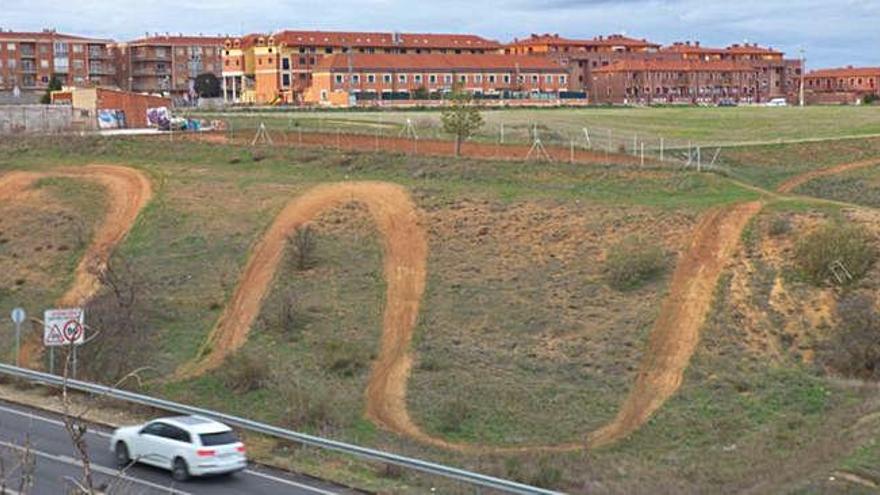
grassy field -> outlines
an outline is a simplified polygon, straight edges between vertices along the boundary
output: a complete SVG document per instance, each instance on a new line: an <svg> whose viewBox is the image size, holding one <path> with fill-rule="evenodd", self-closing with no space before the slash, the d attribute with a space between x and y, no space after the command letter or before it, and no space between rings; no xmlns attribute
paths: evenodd
<svg viewBox="0 0 880 495"><path fill-rule="evenodd" d="M503 124L505 142L530 142L532 130L536 127L544 141L567 144L572 140L584 144L584 127L590 130L591 141L595 147L607 147L611 130L612 149L630 145L635 134L651 149L658 147L660 137L664 138L668 147L685 145L689 142L704 146L759 142L766 142L876 135L880 134L880 107L836 107L776 108L754 107L720 108L618 108L490 110L483 113L486 124L475 138L485 141L499 141ZM295 129L299 127L309 130L356 132L371 134L397 135L409 119L422 138L435 137L445 138L440 124L439 111L432 111L330 112L293 112L271 111L256 113L244 111L222 116L231 120L235 129L255 129L262 121L271 129Z"/></svg>
<svg viewBox="0 0 880 495"><path fill-rule="evenodd" d="M839 217L876 226L836 206L778 200L747 186L770 188L802 171L876 155L880 140L742 148L725 157L737 179L689 170L460 160L411 156L125 139L0 143L0 171L111 163L144 169L152 179L156 195L115 255L138 285L138 309L151 344L143 352L155 370L146 384L148 392L330 437L458 465L576 493L698 493L752 490L763 493L806 493L839 489L827 476L840 469L870 477L879 459L876 387L839 379L810 357L835 325L833 311L814 321L809 316L835 294L792 277L791 246L817 225ZM449 440L496 447L547 445L584 441L586 434L612 418L634 380L675 263L687 248L701 215L711 209L762 198L770 203L748 228L743 249L730 264L716 290L712 312L681 389L642 429L610 448L564 453L460 454L426 446L375 427L363 417L365 387L380 335L385 292L381 243L363 208L354 205L333 209L312 223L317 238L312 267L297 269L290 246L246 346L216 373L189 381L168 381L174 368L193 357L227 302L252 245L286 203L316 184L355 180L385 180L408 187L423 217L429 248L427 288L414 337L415 363L406 395L411 416L426 432ZM70 180L43 179L31 201L1 206L0 309L21 303L32 313L49 306L69 281L83 244L66 241L70 249L36 249L46 238L87 236L102 216L101 188ZM262 451L306 471L385 491L423 493L425 480L286 445L266 445ZM609 255L630 240L659 248L662 257L656 275L627 291L609 285ZM650 109L658 115L687 115L677 133L685 138L723 113L760 125L780 125L792 137L809 129L794 119L759 118L800 109ZM647 130L655 117L638 108L540 112L570 124L594 111ZM874 132L876 109L857 108L839 133ZM797 191L845 199L848 189L816 180ZM842 108L809 109L819 120L840 118ZM880 269L874 267L859 290L880 288ZM533 111L491 112L488 117L523 119ZM778 216L792 226L784 234L770 233ZM874 186L870 175L857 175L865 192ZM55 226L50 220L67 215L77 221ZM338 113L321 118L362 118L359 114ZM761 134L748 130L738 140Z"/></svg>

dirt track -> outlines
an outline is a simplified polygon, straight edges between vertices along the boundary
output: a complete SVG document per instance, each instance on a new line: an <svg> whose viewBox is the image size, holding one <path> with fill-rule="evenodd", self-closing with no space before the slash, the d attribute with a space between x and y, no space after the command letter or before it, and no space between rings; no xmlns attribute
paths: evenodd
<svg viewBox="0 0 880 495"><path fill-rule="evenodd" d="M787 180L777 187L777 192L784 193L789 193L800 186L814 179L837 174L852 170L878 165L880 165L880 160L875 159L861 161L843 164L828 168L815 170L796 176Z"/></svg>
<svg viewBox="0 0 880 495"><path fill-rule="evenodd" d="M323 211L352 202L365 204L382 237L384 256L384 270L387 286L382 338L378 357L373 365L366 393L366 415L377 424L403 434L419 436L420 432L410 420L405 401L406 385L412 362L410 346L425 285L428 246L424 229L420 223L416 207L403 187L381 182L355 182L320 186L310 190L287 205L253 249L233 295L196 360L183 366L178 372L179 378L196 376L218 367L227 356L245 344L252 324L268 291L290 235L300 226L312 220Z"/></svg>
<svg viewBox="0 0 880 495"><path fill-rule="evenodd" d="M66 177L94 181L104 186L107 192L107 212L77 267L73 284L57 302L59 306L78 306L84 304L101 288L96 274L103 270L113 250L128 233L140 212L152 196L152 188L148 177L142 172L132 168L110 165L90 165L78 168L67 168L45 173L23 172L11 172L0 177L0 201L10 200L22 194L38 179L46 177ZM38 361L43 349L41 335L31 334L23 343L20 353L20 361L25 366L36 368L40 366Z"/></svg>

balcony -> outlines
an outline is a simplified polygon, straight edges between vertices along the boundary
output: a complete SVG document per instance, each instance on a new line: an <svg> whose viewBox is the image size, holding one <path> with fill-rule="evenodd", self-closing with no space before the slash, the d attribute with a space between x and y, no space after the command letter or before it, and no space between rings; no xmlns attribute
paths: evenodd
<svg viewBox="0 0 880 495"><path fill-rule="evenodd" d="M131 56L133 61L170 61L171 57L170 50L164 54L157 54L154 52L140 52L134 51Z"/></svg>
<svg viewBox="0 0 880 495"><path fill-rule="evenodd" d="M116 72L114 67L110 66L90 65L89 70L89 75L114 75Z"/></svg>
<svg viewBox="0 0 880 495"><path fill-rule="evenodd" d="M163 77L167 76L170 77L171 73L170 69L148 68L135 68L132 72L132 76L151 77Z"/></svg>
<svg viewBox="0 0 880 495"><path fill-rule="evenodd" d="M35 49L31 47L29 47L21 46L19 51L21 59L22 58L36 58Z"/></svg>
<svg viewBox="0 0 880 495"><path fill-rule="evenodd" d="M23 73L27 73L32 74L37 72L35 64L22 62L21 66L21 72Z"/></svg>

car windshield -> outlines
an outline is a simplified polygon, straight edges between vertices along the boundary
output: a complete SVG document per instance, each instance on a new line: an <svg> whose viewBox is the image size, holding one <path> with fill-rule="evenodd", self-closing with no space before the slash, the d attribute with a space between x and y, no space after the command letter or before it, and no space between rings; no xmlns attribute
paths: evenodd
<svg viewBox="0 0 880 495"><path fill-rule="evenodd" d="M228 431L216 433L202 434L200 436L201 442L203 446L215 446L236 443L239 441L235 433L232 430Z"/></svg>

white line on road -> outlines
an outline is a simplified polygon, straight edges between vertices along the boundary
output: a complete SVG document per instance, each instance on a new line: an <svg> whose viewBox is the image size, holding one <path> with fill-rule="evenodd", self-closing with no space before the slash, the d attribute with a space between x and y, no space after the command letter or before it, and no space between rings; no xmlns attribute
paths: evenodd
<svg viewBox="0 0 880 495"><path fill-rule="evenodd" d="M309 491L321 495L337 495L337 492L330 491L289 480L250 469L247 469L242 472L251 475L279 483ZM43 422L62 427L66 427L63 421L48 418L32 413L9 407L0 406L0 411L42 421ZM106 438L112 438L111 434L98 430L90 429L90 433Z"/></svg>
<svg viewBox="0 0 880 495"><path fill-rule="evenodd" d="M284 479L249 469L247 469L242 472L276 482L292 486L322 495L338 495L338 492L334 492L325 490L315 487Z"/></svg>
<svg viewBox="0 0 880 495"><path fill-rule="evenodd" d="M192 495L191 493L180 490L130 476L122 473L116 470L92 463L91 467L94 471L124 480L167 492L173 495ZM69 456L51 454L31 448L29 452L36 456L78 467L82 467L82 462ZM10 442L0 441L0 446L4 446L11 449L22 451L29 450L22 446Z"/></svg>

